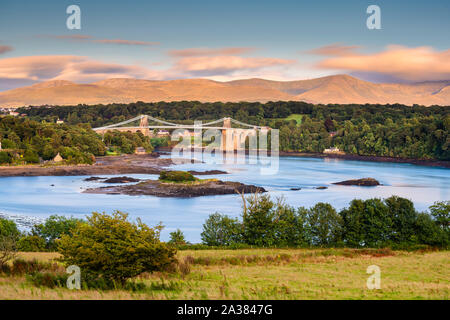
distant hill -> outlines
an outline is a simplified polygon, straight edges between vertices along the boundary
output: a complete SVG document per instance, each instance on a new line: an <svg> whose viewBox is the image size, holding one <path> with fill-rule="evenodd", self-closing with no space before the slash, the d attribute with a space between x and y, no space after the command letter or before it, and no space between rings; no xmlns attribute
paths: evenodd
<svg viewBox="0 0 450 320"><path fill-rule="evenodd" d="M308 80L290 81L275 81L260 79L247 79L224 82L202 79L192 79L161 81L118 78L104 80L89 84L77 84L69 81L59 80L45 82L26 87L0 92L0 106L7 107L18 107L26 105L66 105L89 104L126 103L138 101L152 102L165 101L197 100L203 102L211 102L220 101L224 102L255 101L261 102L286 100L303 101L314 103L334 103L338 104L355 103L361 104L368 103L392 104L397 103L409 105L417 104L428 105L450 105L450 81L425 82L413 84L383 84L369 82L345 75L337 75Z"/></svg>

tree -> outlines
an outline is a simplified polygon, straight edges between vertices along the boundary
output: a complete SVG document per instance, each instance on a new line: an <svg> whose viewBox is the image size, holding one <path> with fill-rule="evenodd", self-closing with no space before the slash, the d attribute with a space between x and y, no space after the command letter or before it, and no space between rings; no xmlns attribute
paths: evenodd
<svg viewBox="0 0 450 320"><path fill-rule="evenodd" d="M424 244L443 248L447 248L450 244L450 239L449 234L444 232L436 222L432 218L429 214L425 213L419 213L415 225L415 233L417 237L417 242L420 244Z"/></svg>
<svg viewBox="0 0 450 320"><path fill-rule="evenodd" d="M168 243L175 245L184 245L187 243L185 239L185 237L183 233L180 229L178 229L175 231L170 233L170 239Z"/></svg>
<svg viewBox="0 0 450 320"><path fill-rule="evenodd" d="M0 218L0 236L13 238L13 239L17 240L20 236L20 232L17 227L16 223L13 221L8 219Z"/></svg>
<svg viewBox="0 0 450 320"><path fill-rule="evenodd" d="M6 152L2 151L0 151L0 164L7 164L11 163L12 159L10 155Z"/></svg>
<svg viewBox="0 0 450 320"><path fill-rule="evenodd" d="M308 210L306 214L306 229L309 235L309 237L313 245L320 246L333 246L338 245L341 239L342 229L342 218L330 204L326 203L317 203L316 205Z"/></svg>
<svg viewBox="0 0 450 320"><path fill-rule="evenodd" d="M275 234L274 223L273 223L275 215L275 203L271 200L269 195L263 195L256 193L244 199L243 218L243 226L244 230L243 235L245 243L252 245L263 246L273 246L275 243Z"/></svg>
<svg viewBox="0 0 450 320"><path fill-rule="evenodd" d="M19 251L26 252L42 252L46 251L46 241L42 237L35 235L27 235L25 236L20 238L17 243L17 247Z"/></svg>
<svg viewBox="0 0 450 320"><path fill-rule="evenodd" d="M343 242L351 246L376 247L380 247L388 245L393 239L394 230L393 219L395 219L395 212L390 213L390 209L381 199L370 199L366 200L354 200L350 203L350 207L341 211L340 214L343 220ZM397 204L393 200L391 206L393 210ZM397 217L397 223L402 220ZM396 216L402 216L398 212Z"/></svg>
<svg viewBox="0 0 450 320"><path fill-rule="evenodd" d="M227 246L238 243L242 242L242 226L238 219L234 219L216 212L208 217L206 221L203 225L203 230L201 234L201 238L203 243L210 246Z"/></svg>
<svg viewBox="0 0 450 320"><path fill-rule="evenodd" d="M16 238L11 236L0 235L0 272L3 271L6 264L17 256L17 253Z"/></svg>
<svg viewBox="0 0 450 320"><path fill-rule="evenodd" d="M414 243L416 240L416 236L414 228L417 218L417 213L412 202L407 199L395 196L392 196L384 200L384 201L388 208L392 221L392 229L391 241L398 243Z"/></svg>
<svg viewBox="0 0 450 320"><path fill-rule="evenodd" d="M450 201L444 201L442 202L436 202L429 208L432 215L438 224L445 232L449 233L450 231Z"/></svg>
<svg viewBox="0 0 450 320"><path fill-rule="evenodd" d="M78 223L82 223L84 220L74 218L72 217L68 218L63 216L52 215L42 224L35 225L32 229L32 234L46 240L46 248L51 251L57 249L56 240L61 238L61 236L65 234L71 236L74 228L76 227Z"/></svg>
<svg viewBox="0 0 450 320"><path fill-rule="evenodd" d="M161 242L159 238L162 227L150 228L139 220L134 224L127 220L128 215L117 210L112 216L95 212L88 218L86 223L78 223L71 236L64 234L58 242L58 250L63 256L61 260L67 265L76 265L80 267L85 279L100 279L109 283L124 285L127 279L137 276L144 272L162 271L176 261L176 248Z"/></svg>

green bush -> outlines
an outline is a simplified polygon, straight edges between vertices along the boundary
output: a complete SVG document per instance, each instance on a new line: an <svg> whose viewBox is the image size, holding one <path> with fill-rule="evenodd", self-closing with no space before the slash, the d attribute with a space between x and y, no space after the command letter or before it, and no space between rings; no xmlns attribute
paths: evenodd
<svg viewBox="0 0 450 320"><path fill-rule="evenodd" d="M9 154L9 153L2 151L0 151L0 164L8 164L12 163L12 158Z"/></svg>
<svg viewBox="0 0 450 320"><path fill-rule="evenodd" d="M13 238L17 241L20 235L20 232L17 227L16 223L13 221L8 219L0 218L0 236Z"/></svg>
<svg viewBox="0 0 450 320"><path fill-rule="evenodd" d="M183 171L162 171L160 174L159 180L165 181L178 182L184 182L195 181L196 179L191 173Z"/></svg>
<svg viewBox="0 0 450 320"><path fill-rule="evenodd" d="M46 243L45 239L39 236L35 235L27 235L20 238L17 243L17 247L19 251L26 252L42 252L46 251Z"/></svg>
<svg viewBox="0 0 450 320"><path fill-rule="evenodd" d="M27 149L24 154L24 161L26 161L28 163L39 163L39 155L35 152L33 150Z"/></svg>
<svg viewBox="0 0 450 320"><path fill-rule="evenodd" d="M56 287L65 287L66 285L67 280L69 276L68 274L61 273L43 272L39 272L34 272L30 274L27 275L27 280L31 282L34 285L38 287L45 287L52 288L52 289Z"/></svg>
<svg viewBox="0 0 450 320"><path fill-rule="evenodd" d="M94 212L85 223L77 224L71 236L64 234L58 242L58 250L62 255L61 261L68 265L76 265L81 268L83 277L93 280L102 279L108 283L125 284L126 280L134 277L144 272L163 271L176 262L175 256L176 252L175 248L159 241L161 226L152 229L138 220L136 224L127 221L128 214L117 211L111 216Z"/></svg>

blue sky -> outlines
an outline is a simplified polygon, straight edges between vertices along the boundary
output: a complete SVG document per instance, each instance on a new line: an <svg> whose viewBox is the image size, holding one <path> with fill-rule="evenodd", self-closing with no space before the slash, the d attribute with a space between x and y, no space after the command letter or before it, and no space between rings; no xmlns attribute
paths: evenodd
<svg viewBox="0 0 450 320"><path fill-rule="evenodd" d="M320 0L314 1L216 0L152 1L131 0L127 1L74 1L50 0L46 1L2 0L0 10L0 90L26 83L63 78L79 82L88 82L111 76L127 76L141 78L162 79L202 77L218 80L227 80L250 77L259 77L278 80L302 79L339 73L353 74L369 80L415 81L446 79L450 74L445 63L449 53L450 0L409 1L372 1L354 0L342 1ZM81 30L67 30L66 25L66 8L74 3L81 8ZM366 26L366 7L376 3L381 9L381 30L369 30ZM397 65L396 60L412 60L414 72L398 68L390 72L389 63ZM39 67L37 62L41 56L55 56L54 65L48 60ZM122 43L104 41L121 39ZM316 51L323 47L334 50ZM421 77L421 67L427 74ZM80 64L81 71L73 70ZM49 68L42 73L39 68ZM381 64L372 67L374 61ZM228 48L241 48L233 51Z"/></svg>

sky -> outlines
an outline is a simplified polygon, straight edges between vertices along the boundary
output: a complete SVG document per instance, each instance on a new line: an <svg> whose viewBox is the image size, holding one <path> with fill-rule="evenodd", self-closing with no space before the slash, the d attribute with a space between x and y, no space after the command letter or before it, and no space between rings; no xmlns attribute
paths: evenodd
<svg viewBox="0 0 450 320"><path fill-rule="evenodd" d="M89 83L109 78L123 77L156 80L192 78L204 78L222 81L247 78L262 78L276 80L301 80L336 74L349 74L365 80L377 82L412 82L450 80L450 0L409 1L399 0L351 0L279 1L255 0L181 0L76 1L54 0L0 0L0 91L48 80L65 80L83 83ZM66 23L70 15L65 12L70 5L78 5L81 11L81 30L68 30ZM365 21L372 15L365 12L371 4L380 7L380 29L369 29Z"/></svg>

